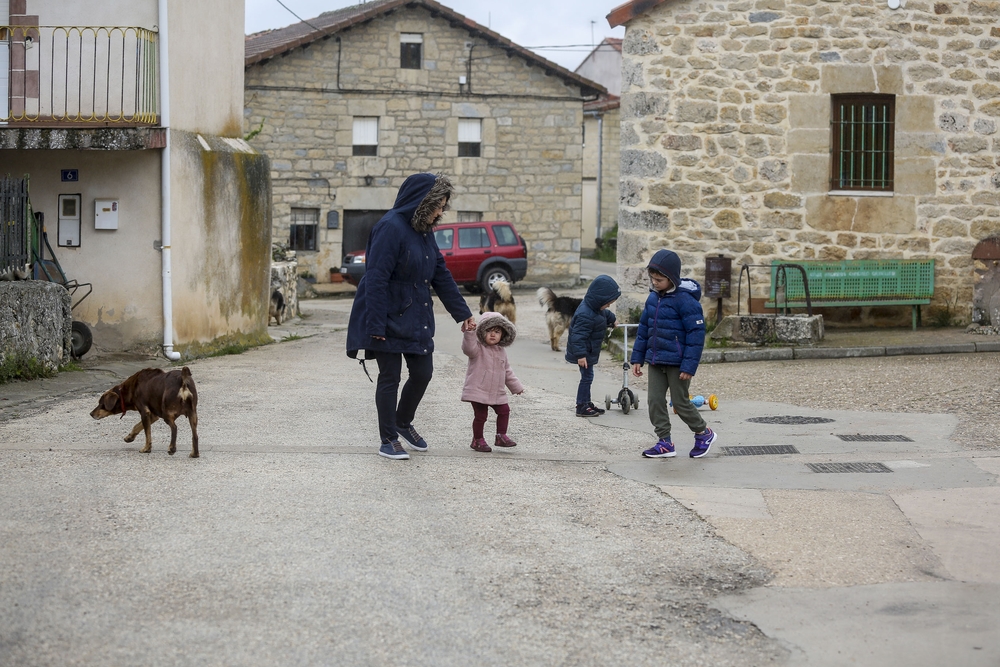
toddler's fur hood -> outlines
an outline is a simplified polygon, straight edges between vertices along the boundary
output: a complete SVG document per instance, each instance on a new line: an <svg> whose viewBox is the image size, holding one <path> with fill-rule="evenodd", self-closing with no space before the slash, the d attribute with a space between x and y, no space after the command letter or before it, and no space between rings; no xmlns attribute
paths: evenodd
<svg viewBox="0 0 1000 667"><path fill-rule="evenodd" d="M485 336L486 332L491 329L500 328L502 333L498 346L505 347L511 345L516 337L516 329L514 324L506 317L496 312L487 312L482 315L476 328L476 334L480 343L486 346Z"/></svg>

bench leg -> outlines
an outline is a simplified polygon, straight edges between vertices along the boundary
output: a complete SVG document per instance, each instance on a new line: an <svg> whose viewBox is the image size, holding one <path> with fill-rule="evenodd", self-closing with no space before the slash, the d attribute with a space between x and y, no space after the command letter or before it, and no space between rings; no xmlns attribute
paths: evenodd
<svg viewBox="0 0 1000 667"><path fill-rule="evenodd" d="M919 319L920 319L920 305L912 305L912 330L916 331Z"/></svg>

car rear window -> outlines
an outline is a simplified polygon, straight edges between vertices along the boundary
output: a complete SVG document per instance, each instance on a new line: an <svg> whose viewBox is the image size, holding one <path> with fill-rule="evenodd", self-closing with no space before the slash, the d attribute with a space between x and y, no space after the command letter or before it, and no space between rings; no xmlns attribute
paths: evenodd
<svg viewBox="0 0 1000 667"><path fill-rule="evenodd" d="M493 226L493 230L498 246L509 246L520 245L516 234L510 226L504 225Z"/></svg>
<svg viewBox="0 0 1000 667"><path fill-rule="evenodd" d="M438 229L434 231L435 240L440 250L441 249L450 249L453 243L454 233L454 229Z"/></svg>
<svg viewBox="0 0 1000 667"><path fill-rule="evenodd" d="M489 247L491 244L487 231L485 227L475 227L471 228L459 228L459 248L470 248Z"/></svg>

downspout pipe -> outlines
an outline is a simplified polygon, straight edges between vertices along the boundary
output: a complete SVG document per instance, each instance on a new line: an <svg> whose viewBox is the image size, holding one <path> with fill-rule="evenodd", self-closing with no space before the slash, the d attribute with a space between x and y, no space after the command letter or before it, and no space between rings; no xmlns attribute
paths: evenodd
<svg viewBox="0 0 1000 667"><path fill-rule="evenodd" d="M181 354L173 350L172 284L171 265L171 163L169 75L168 0L158 0L159 61L160 65L159 91L160 95L160 124L164 131L165 145L161 154L161 237L162 271L163 335L163 352L165 357L172 361L180 360Z"/></svg>
<svg viewBox="0 0 1000 667"><path fill-rule="evenodd" d="M585 112L585 114L596 118L598 122L598 151L597 182L596 225L595 234L597 239L600 239L602 235L602 212L603 156L603 113L596 111L591 112Z"/></svg>

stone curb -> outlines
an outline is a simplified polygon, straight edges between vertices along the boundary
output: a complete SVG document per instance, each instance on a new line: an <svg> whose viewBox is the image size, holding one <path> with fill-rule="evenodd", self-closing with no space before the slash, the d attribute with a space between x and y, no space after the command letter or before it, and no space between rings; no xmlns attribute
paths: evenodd
<svg viewBox="0 0 1000 667"><path fill-rule="evenodd" d="M913 356L939 354L990 352L1000 352L1000 340L960 344L897 346L842 347L762 348L717 348L704 350L701 359L701 364L720 363L731 363L751 361L774 361L800 359L828 359L891 356ZM621 341L613 340L609 342L621 353Z"/></svg>

